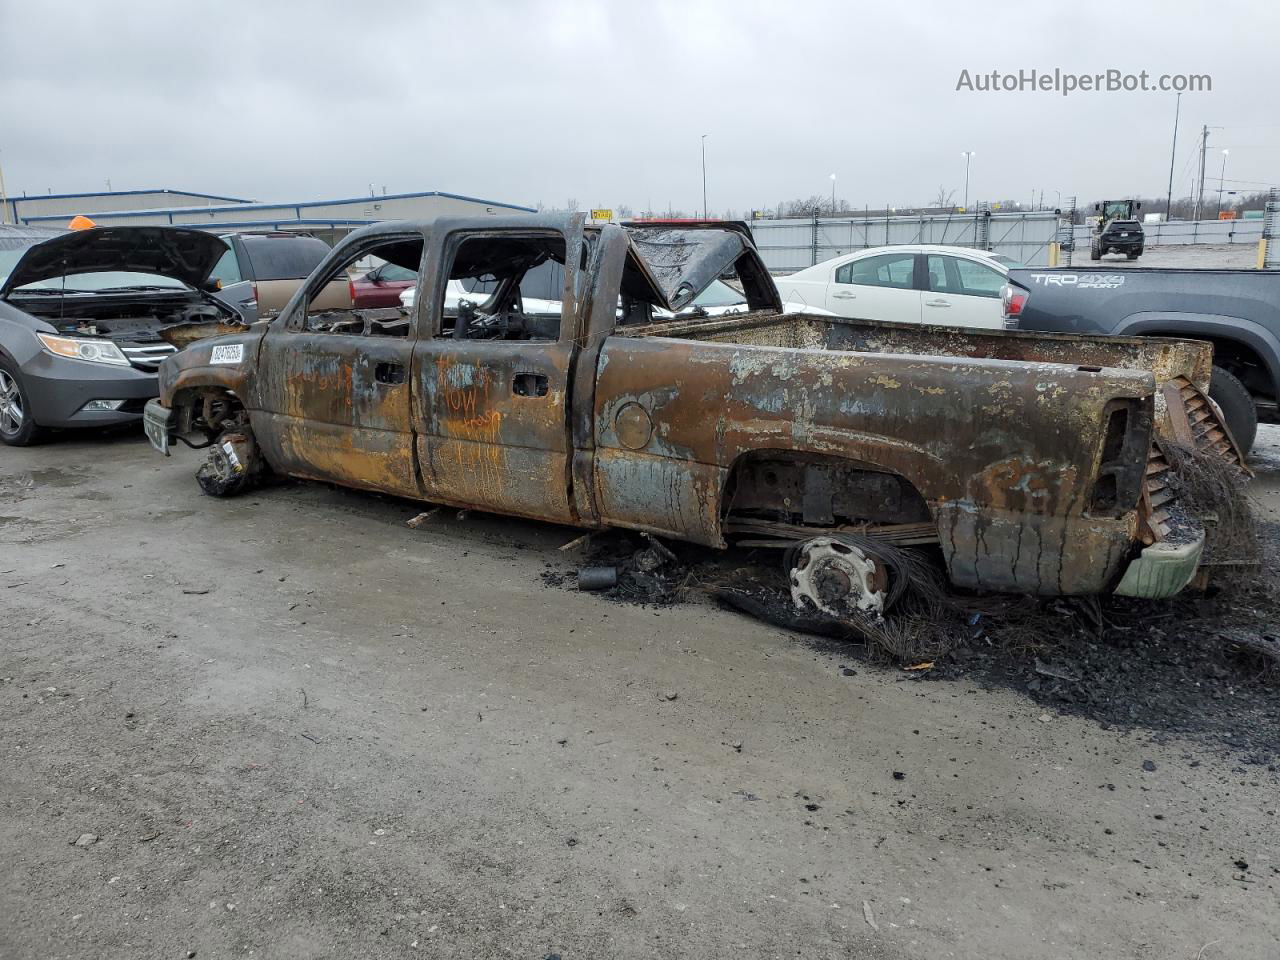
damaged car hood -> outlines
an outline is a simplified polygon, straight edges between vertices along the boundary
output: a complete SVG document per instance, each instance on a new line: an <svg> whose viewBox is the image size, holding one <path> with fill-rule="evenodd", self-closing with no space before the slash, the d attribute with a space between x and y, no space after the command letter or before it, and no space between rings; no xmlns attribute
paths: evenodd
<svg viewBox="0 0 1280 960"><path fill-rule="evenodd" d="M744 224L733 222L710 222L703 224L623 224L643 272L660 298L660 306L674 313L680 312L722 275L737 273L748 291L747 298L753 310L763 307L781 310L781 301Z"/></svg>
<svg viewBox="0 0 1280 960"><path fill-rule="evenodd" d="M145 226L97 227L66 233L33 245L19 259L0 288L0 297L6 296L18 287L67 275L118 271L165 276L199 289L228 247L216 235L193 229Z"/></svg>

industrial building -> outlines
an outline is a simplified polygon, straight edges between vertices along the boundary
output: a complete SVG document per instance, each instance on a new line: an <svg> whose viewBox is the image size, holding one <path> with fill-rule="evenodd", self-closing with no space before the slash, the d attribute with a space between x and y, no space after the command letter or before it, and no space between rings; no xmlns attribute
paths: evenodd
<svg viewBox="0 0 1280 960"><path fill-rule="evenodd" d="M227 233L251 230L283 230L303 232L321 237L331 243L352 230L374 222L398 219L429 220L444 216L474 216L536 212L529 207L437 191L293 202L260 202L189 191L160 189L9 197L4 202L5 222L35 226L64 226L72 216L85 215L101 225L176 225Z"/></svg>

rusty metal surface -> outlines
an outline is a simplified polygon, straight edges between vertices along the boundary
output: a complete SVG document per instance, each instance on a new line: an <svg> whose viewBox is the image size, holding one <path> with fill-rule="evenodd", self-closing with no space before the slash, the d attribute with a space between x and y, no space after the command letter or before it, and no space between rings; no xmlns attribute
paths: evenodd
<svg viewBox="0 0 1280 960"><path fill-rule="evenodd" d="M158 336L179 350L183 349L200 340L246 332L249 326L243 323L228 321L212 321L174 324L164 327L157 331Z"/></svg>
<svg viewBox="0 0 1280 960"><path fill-rule="evenodd" d="M581 218L529 217L419 226L425 252L410 336L305 331L296 321L304 291L263 334L259 331L195 343L165 362L162 399L210 386L231 391L244 403L266 461L277 471L422 499L586 526L628 527L723 547L732 510L739 529L757 531L771 519L792 529L864 523L910 525L915 543L930 539L918 526L932 524L953 581L973 588L1048 594L1095 593L1113 585L1138 538L1137 487L1127 496L1128 477L1142 478L1160 379L1208 380L1208 352L1204 344L950 329L762 313L614 329L620 290L647 286L626 278L638 253L625 231L612 225L584 233ZM565 285L559 340L462 340L443 327L439 309L457 232L518 228L564 235ZM244 363L217 366L209 360L213 345L244 343ZM331 254L330 265L355 241L406 234L404 224L358 232ZM770 503L771 471L788 462L800 463ZM1099 471L1120 483L1119 494L1100 495Z"/></svg>
<svg viewBox="0 0 1280 960"><path fill-rule="evenodd" d="M682 320L622 331L631 336L692 336L699 340L805 346L824 345L829 349L862 352L994 359L1150 371L1160 383L1182 376L1202 390L1207 392L1212 364L1212 346L1204 341L1166 338L1110 337L964 328L828 317L788 316L789 324L780 327L771 313L735 315L714 321ZM799 339L800 343L773 342L790 336Z"/></svg>
<svg viewBox="0 0 1280 960"><path fill-rule="evenodd" d="M1118 517L1089 518L1109 403L1132 399L1144 413L1147 437L1155 380L1148 371L1084 371L1062 364L795 349L734 343L729 324L717 324L716 341L673 340L653 335L658 328L609 339L602 353L596 393L597 477L602 519L609 524L683 532L687 538L720 544L719 521L728 474L739 458L763 449L834 456L905 478L933 508L941 542L956 544L945 552L955 582L1036 593L1099 592L1114 578L1137 524L1131 508ZM653 421L652 438L644 450L628 450L617 433L617 415L633 402L647 409ZM794 334L751 321L750 340L776 341ZM773 317L775 328L796 325L801 340L811 340L815 320ZM1057 557L1032 563L1016 557L1020 522L1030 550ZM1143 423L1134 425L1143 440Z"/></svg>

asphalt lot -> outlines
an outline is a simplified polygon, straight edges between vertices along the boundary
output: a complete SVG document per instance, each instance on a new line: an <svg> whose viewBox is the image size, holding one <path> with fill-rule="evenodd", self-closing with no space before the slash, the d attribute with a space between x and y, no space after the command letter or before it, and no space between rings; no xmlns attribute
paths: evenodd
<svg viewBox="0 0 1280 960"><path fill-rule="evenodd" d="M1107 254L1099 261L1090 261L1087 243L1083 243L1073 253L1072 266L1076 268L1104 265L1108 268L1126 268L1157 267L1183 269L1254 269L1257 265L1257 243L1245 244L1154 245L1146 248L1142 256L1134 261L1129 261L1123 254Z"/></svg>
<svg viewBox="0 0 1280 960"><path fill-rule="evenodd" d="M1277 774L1208 745L1045 711L1022 694L961 681L918 682L700 601L662 610L616 604L542 583L541 573L574 565L558 548L574 531L488 516L443 512L416 531L404 524L421 506L307 483L282 484L227 502L201 496L192 477L199 455L183 449L166 461L133 432L0 451L0 858L0 959L21 958L607 957L1002 958L1260 958L1277 955ZM1272 518L1280 501L1280 427L1263 427L1257 484Z"/></svg>

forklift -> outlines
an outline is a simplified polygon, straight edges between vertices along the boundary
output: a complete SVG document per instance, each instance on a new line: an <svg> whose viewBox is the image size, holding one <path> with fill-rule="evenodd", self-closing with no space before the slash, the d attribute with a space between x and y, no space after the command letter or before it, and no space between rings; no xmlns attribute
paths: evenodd
<svg viewBox="0 0 1280 960"><path fill-rule="evenodd" d="M1090 248L1090 260L1099 261L1104 253L1124 253L1129 260L1135 260L1143 253L1145 240L1143 228L1137 217L1137 211L1141 209L1141 202L1130 200L1120 201L1104 201L1095 205L1098 216L1091 235Z"/></svg>

